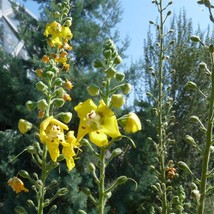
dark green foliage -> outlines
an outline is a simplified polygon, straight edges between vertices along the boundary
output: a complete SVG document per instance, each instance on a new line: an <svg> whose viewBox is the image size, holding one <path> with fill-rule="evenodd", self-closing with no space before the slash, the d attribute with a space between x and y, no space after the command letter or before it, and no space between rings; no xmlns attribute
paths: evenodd
<svg viewBox="0 0 214 214"><path fill-rule="evenodd" d="M17 123L20 118L26 117L27 113L25 109L25 104L28 99L32 99L35 93L32 87L34 82L27 77L27 72L24 68L23 62L19 59L15 59L8 55L0 52L0 76L1 74L0 83L1 88L0 93L1 98L0 113L0 130L13 129L17 129Z"/></svg>

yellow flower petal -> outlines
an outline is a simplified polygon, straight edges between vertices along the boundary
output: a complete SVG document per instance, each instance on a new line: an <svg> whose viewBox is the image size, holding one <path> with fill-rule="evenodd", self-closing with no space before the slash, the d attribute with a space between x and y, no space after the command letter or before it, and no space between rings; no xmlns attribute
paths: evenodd
<svg viewBox="0 0 214 214"><path fill-rule="evenodd" d="M91 99L89 99L82 103L81 103L74 108L77 112L79 117L80 117L80 121L77 138L78 141L82 139L85 135L89 133L90 140L95 144L98 146L104 146L108 144L108 138L107 136L114 138L121 136L118 126L116 117L111 109L108 108L105 104L103 100L100 100L99 106L97 107L93 102Z"/></svg>
<svg viewBox="0 0 214 214"><path fill-rule="evenodd" d="M26 192L30 191L28 189L24 187L24 183L17 177L12 177L14 178L10 178L8 181L8 185L12 187L13 190L17 193L21 192L22 191Z"/></svg>

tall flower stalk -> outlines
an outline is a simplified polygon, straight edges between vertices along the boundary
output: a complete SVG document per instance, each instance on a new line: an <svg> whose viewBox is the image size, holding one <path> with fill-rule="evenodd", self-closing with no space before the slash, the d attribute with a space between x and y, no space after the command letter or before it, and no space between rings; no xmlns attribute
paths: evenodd
<svg viewBox="0 0 214 214"><path fill-rule="evenodd" d="M121 62L121 58L118 53L114 44L111 40L107 40L104 44L103 49L103 55L104 59L99 59L95 60L94 67L102 71L103 81L101 87L94 84L88 86L87 91L92 97L99 96L99 104L97 105L90 99L80 103L75 108L80 119L80 122L78 130L77 139L82 144L88 146L97 160L97 163L89 163L89 169L97 186L98 195L94 195L87 187L82 190L91 200L96 207L99 214L104 214L107 201L111 196L114 189L118 186L132 179L125 176L120 176L110 185L106 185L106 170L112 160L122 154L124 151L119 148L115 148L112 152L112 147L116 147L115 142L119 141L124 137L128 138L132 144L133 142L130 137L127 136L127 133L133 133L141 130L141 122L134 112L117 118L115 111L121 108L125 102L125 95L129 93L131 89L131 84L123 82L125 75L122 73L117 71L117 67ZM84 138L88 133L90 142ZM123 130L119 128L120 125L123 129ZM124 135L120 133L124 131Z"/></svg>
<svg viewBox="0 0 214 214"><path fill-rule="evenodd" d="M207 118L206 125L202 123L199 117L194 115L190 117L191 122L196 123L199 129L203 132L204 136L204 144L200 145L196 144L195 139L190 136L192 144L197 150L202 158L202 164L201 173L200 177L193 173L187 165L184 169L188 171L196 179L192 184L192 195L196 202L196 209L198 214L204 214L206 211L205 207L207 195L211 193L213 188L209 184L209 179L214 177L214 168L210 166L210 156L213 150L213 140L214 106L214 46L212 43L209 47L201 41L199 37L195 36L191 36L190 38L193 42L197 42L201 44L207 50L210 55L210 70L207 65L203 62L199 64L199 70L206 73L209 78L211 83L209 88L204 92L200 89L198 87L194 82L188 82L186 86L196 91L201 95L204 100L205 106L208 106L207 114Z"/></svg>
<svg viewBox="0 0 214 214"><path fill-rule="evenodd" d="M154 100L155 105L153 109L155 115L157 119L155 125L157 129L157 136L156 140L149 138L149 139L154 145L156 149L157 161L156 165L151 166L151 170L155 173L156 179L156 183L152 187L157 194L158 201L155 207L151 208L157 210L158 213L165 214L169 213L176 210L179 214L184 212L185 201L186 197L182 186L177 187L176 191L172 191L173 180L178 176L174 161L169 159L167 155L170 145L175 142L175 141L170 130L174 123L175 118L173 108L174 101L169 95L170 87L168 79L175 73L167 70L165 66L170 56L167 56L167 53L171 47L174 43L173 39L167 44L165 38L174 31L171 29L166 33L165 26L166 22L168 18L171 14L169 7L172 3L172 1L165 2L162 0L155 0L151 2L157 7L159 18L157 23L150 21L151 25L155 26L157 33L157 40L155 45L151 47L156 57L157 61L155 68L150 68L152 71L154 79L154 82L157 86L157 90L154 90L154 93L150 92L147 92L147 95Z"/></svg>
<svg viewBox="0 0 214 214"><path fill-rule="evenodd" d="M20 118L18 126L19 130L23 135L32 129L38 137L36 142L25 149L32 155L32 161L36 164L40 171L40 175L36 173L31 174L24 170L18 171L18 176L30 180L32 187L36 194L36 198L35 202L30 199L26 202L36 210L37 214L49 213L54 212L57 208L56 204L52 204L57 198L67 193L68 192L67 188L58 188L51 196L47 196L47 192L57 187L57 181L53 180L48 183L48 177L55 168L59 166L59 162L65 160L69 172L75 166L74 159L76 155L75 150L79 145L74 135L74 132L70 130L66 124L70 122L72 116L71 112L59 112L59 110L66 102L71 100L69 93L73 86L71 82L66 77L69 70L68 55L69 57L68 51L72 49L69 43L72 38L72 34L70 29L72 22L72 18L68 16L70 9L70 2L66 0L56 5L52 4L53 8L51 22L47 24L44 30L44 35L47 39L48 47L46 53L41 60L43 66L35 71L39 81L36 84L36 88L41 98L37 101L27 101L26 105L27 109L31 112L35 110L38 112L38 120L35 125L30 122ZM16 192L25 191L29 191L23 186L23 182L18 178L14 177L7 182ZM15 211L20 212L26 210L22 207L18 207Z"/></svg>

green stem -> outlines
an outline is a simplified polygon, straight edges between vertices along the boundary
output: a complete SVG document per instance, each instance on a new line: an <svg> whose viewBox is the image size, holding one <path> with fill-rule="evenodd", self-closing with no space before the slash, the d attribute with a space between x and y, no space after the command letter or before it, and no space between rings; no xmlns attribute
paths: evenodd
<svg viewBox="0 0 214 214"><path fill-rule="evenodd" d="M207 185L207 176L209 168L208 169L210 157L210 147L212 143L213 122L214 110L213 112L214 104L214 54L212 53L211 61L212 65L212 71L211 76L212 74L212 80L211 93L209 106L210 110L209 111L209 116L207 128L206 139L206 143L203 157L202 170L201 181L200 190L200 194L201 194L198 212L198 214L203 214L204 212L206 195Z"/></svg>
<svg viewBox="0 0 214 214"><path fill-rule="evenodd" d="M161 175L162 191L162 201L161 199L162 205L162 214L166 214L167 212L167 206L166 187L165 167L165 144L163 138L163 114L162 116L163 108L162 110L163 102L163 68L164 48L164 26L163 13L163 9L162 0L160 0L160 6L159 10L160 14L160 27L159 31L160 45L159 64L159 88L158 107L158 112L159 110L158 119L158 128L159 140L160 158L159 156L160 164Z"/></svg>
<svg viewBox="0 0 214 214"><path fill-rule="evenodd" d="M98 206L99 214L104 214L104 210L106 201L105 198L105 193L104 195L105 191L105 148L101 147L100 156L100 174L99 191L99 204Z"/></svg>
<svg viewBox="0 0 214 214"><path fill-rule="evenodd" d="M45 183L47 175L46 168L46 164L47 152L47 148L46 144L43 144L43 148L42 161L42 174L41 176L42 186L41 186L39 191L38 192L38 210L37 214L43 214L44 203L45 191Z"/></svg>

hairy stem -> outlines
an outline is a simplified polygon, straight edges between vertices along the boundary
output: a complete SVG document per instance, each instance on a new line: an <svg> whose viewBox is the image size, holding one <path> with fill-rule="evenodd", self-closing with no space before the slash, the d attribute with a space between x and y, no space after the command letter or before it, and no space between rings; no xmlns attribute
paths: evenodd
<svg viewBox="0 0 214 214"><path fill-rule="evenodd" d="M200 192L201 195L200 200L198 212L198 214L203 214L204 212L206 196L207 184L207 178L210 156L210 147L212 143L213 133L212 135L213 129L213 125L214 107L214 55L212 52L211 59L212 70L211 75L212 75L211 82L212 80L211 88L211 92L209 104L209 115L207 128L206 139L206 143L203 156L202 169L201 179Z"/></svg>

